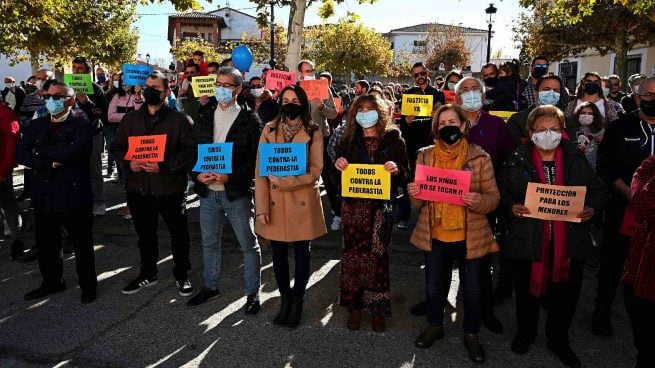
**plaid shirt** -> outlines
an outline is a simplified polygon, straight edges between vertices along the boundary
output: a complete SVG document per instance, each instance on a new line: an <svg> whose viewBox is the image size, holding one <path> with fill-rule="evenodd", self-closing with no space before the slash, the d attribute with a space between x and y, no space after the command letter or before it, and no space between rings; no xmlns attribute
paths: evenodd
<svg viewBox="0 0 655 368"><path fill-rule="evenodd" d="M652 203L655 203L655 156L651 156L642 162L641 166L636 171L631 184L631 196L630 205L635 212L636 219L642 225L632 238L624 269L623 282L634 287L634 296L655 302L655 207Z"/></svg>
<svg viewBox="0 0 655 368"><path fill-rule="evenodd" d="M522 93L522 96L525 101L527 107L536 106L538 105L538 100L535 96L536 88L536 84L532 84L530 77L526 79L526 84L524 89ZM560 109L565 109L571 100L570 92L565 86L561 86L561 90L559 102L557 105Z"/></svg>

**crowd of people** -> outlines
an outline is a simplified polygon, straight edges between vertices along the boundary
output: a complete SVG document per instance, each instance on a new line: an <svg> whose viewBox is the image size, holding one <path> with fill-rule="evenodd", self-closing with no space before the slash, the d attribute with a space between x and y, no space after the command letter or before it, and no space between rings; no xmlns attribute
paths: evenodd
<svg viewBox="0 0 655 368"><path fill-rule="evenodd" d="M93 218L105 215L101 154L108 152L107 176L124 185L127 206L118 209L119 215L132 220L138 239L140 272L121 292L130 295L157 284L159 252L157 230L160 214L170 233L176 286L191 308L220 296L222 231L228 220L243 253L245 315L256 315L260 310L261 238L271 242L274 275L282 298L273 324L295 328L300 324L311 267L311 242L331 230L342 232L339 303L348 310L347 329L360 330L363 312L371 315L371 329L384 332L392 311L390 260L393 228L412 229L410 243L424 254L425 298L411 308L411 314L427 316L427 323L413 344L425 350L444 337L444 311L452 308L447 299L454 264L458 270L463 306L463 341L472 362L482 363L487 359L479 334L482 325L496 334L504 330L493 309L514 294L516 303L516 334L510 346L515 354L526 354L537 336L540 306L547 310L545 333L548 348L569 368L582 365L569 343L569 331L579 298L586 264L599 263L597 291L591 329L597 335L612 336L611 307L621 279L637 352L636 367L654 367L648 335L655 326L655 109L655 78L637 74L628 79L630 94L621 93L621 78L587 71L571 94L558 76L548 73L549 59L537 55L530 64L528 78L522 79L518 62L483 65L480 79L453 71L430 82L431 71L419 61L410 70L414 86L363 80L338 92L328 71L317 73L313 61L302 60L295 71L299 80L327 79L329 85L328 98L309 97L299 83L275 90L265 89L267 71L247 81L229 60L207 62L197 51L185 63L183 76L176 81L154 71L142 85L124 85L123 73L97 69L92 94L77 92L47 69L40 69L25 91L7 76L0 106L0 203L8 231L11 257L25 261L38 260L42 284L24 295L30 301L64 290L62 246L74 251L82 303L92 303L98 295L93 248ZM583 210L575 215L579 222L535 219L525 203L529 183L585 187ZM470 187L457 204L426 200L416 176L417 166L470 172ZM342 176L350 165L381 165L391 178L390 200L340 196ZM260 175L260 148L267 143L300 143L306 149L306 167L299 176ZM191 267L186 202L189 180L199 199L203 260L203 286L196 292L187 275ZM27 251L19 230L19 211L11 177L16 163L25 166L25 187L18 201L28 198L34 211L35 245ZM231 143L231 173L195 171L199 144ZM132 137L166 135L162 161L128 159ZM432 96L432 112L423 116L401 115L403 94ZM216 75L215 96L194 96L193 77ZM73 74L92 74L92 66L86 58L72 59ZM295 256L292 286L289 267L289 248ZM330 209L324 212L320 186L324 186ZM495 111L513 111L506 123Z"/></svg>

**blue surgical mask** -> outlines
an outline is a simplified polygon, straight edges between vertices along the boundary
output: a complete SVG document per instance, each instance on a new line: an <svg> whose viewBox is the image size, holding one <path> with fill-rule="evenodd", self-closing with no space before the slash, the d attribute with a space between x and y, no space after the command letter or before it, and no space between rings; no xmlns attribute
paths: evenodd
<svg viewBox="0 0 655 368"><path fill-rule="evenodd" d="M361 111L356 114L356 120L359 125L363 128L368 128L372 127L376 125L379 119L378 114L376 110L370 110L372 111L362 112Z"/></svg>
<svg viewBox="0 0 655 368"><path fill-rule="evenodd" d="M454 91L455 89L456 83L448 82L450 83L447 83L448 90Z"/></svg>
<svg viewBox="0 0 655 368"><path fill-rule="evenodd" d="M468 91L461 94L462 103L461 106L463 109L469 112L473 112L479 110L482 106L482 93L479 91Z"/></svg>
<svg viewBox="0 0 655 368"><path fill-rule="evenodd" d="M13 88L14 84L15 83L5 83L5 87L9 89Z"/></svg>
<svg viewBox="0 0 655 368"><path fill-rule="evenodd" d="M224 87L218 87L217 89L216 87L215 97L219 104L226 104L230 102L233 98L231 89Z"/></svg>
<svg viewBox="0 0 655 368"><path fill-rule="evenodd" d="M547 90L545 91L540 91L539 94L539 101L540 105L555 105L559 102L560 94L552 90Z"/></svg>
<svg viewBox="0 0 655 368"><path fill-rule="evenodd" d="M610 93L610 88L605 87L604 89L603 87L603 90L604 96L608 97Z"/></svg>
<svg viewBox="0 0 655 368"><path fill-rule="evenodd" d="M51 115L56 115L64 111L64 101L63 99L55 100L51 97L46 100L45 106L48 111Z"/></svg>
<svg viewBox="0 0 655 368"><path fill-rule="evenodd" d="M253 97L258 98L263 94L264 88L253 88L252 90L251 88L251 92L253 96Z"/></svg>

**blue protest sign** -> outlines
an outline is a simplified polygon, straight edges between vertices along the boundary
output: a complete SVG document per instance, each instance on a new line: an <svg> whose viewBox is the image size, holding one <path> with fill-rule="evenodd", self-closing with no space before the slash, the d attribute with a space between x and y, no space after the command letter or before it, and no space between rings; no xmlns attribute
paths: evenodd
<svg viewBox="0 0 655 368"><path fill-rule="evenodd" d="M228 143L224 143L202 144L198 145L198 159L192 171L197 172L212 172L222 174L232 174L232 160L233 142Z"/></svg>
<svg viewBox="0 0 655 368"><path fill-rule="evenodd" d="M307 170L307 155L305 143L287 143L283 144L259 144L259 176L266 176L273 175L276 176L293 176L306 174Z"/></svg>
<svg viewBox="0 0 655 368"><path fill-rule="evenodd" d="M139 85L144 87L147 77L152 74L154 69L153 66L142 65L132 64L123 64L123 85L130 86Z"/></svg>

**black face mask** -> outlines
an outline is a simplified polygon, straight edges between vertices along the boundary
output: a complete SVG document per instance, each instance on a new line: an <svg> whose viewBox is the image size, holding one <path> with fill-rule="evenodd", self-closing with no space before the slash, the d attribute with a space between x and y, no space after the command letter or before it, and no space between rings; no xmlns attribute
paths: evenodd
<svg viewBox="0 0 655 368"><path fill-rule="evenodd" d="M295 120L302 112L302 106L297 104L292 103L288 103L283 105L282 104L281 110L284 115L288 117L289 120Z"/></svg>
<svg viewBox="0 0 655 368"><path fill-rule="evenodd" d="M160 96L161 92L151 87L147 87L149 88L145 88L143 92L145 104L153 106L154 105L159 105L162 101L161 97Z"/></svg>
<svg viewBox="0 0 655 368"><path fill-rule="evenodd" d="M439 139L445 143L451 145L457 142L461 137L462 133L459 127L453 125L445 126L438 131Z"/></svg>
<svg viewBox="0 0 655 368"><path fill-rule="evenodd" d="M594 95L598 94L599 88L601 87L597 84L593 83L585 83L584 88L585 89L583 89L585 93L590 95Z"/></svg>
<svg viewBox="0 0 655 368"><path fill-rule="evenodd" d="M641 112L643 112L645 116L651 117L655 117L655 100L648 101L641 99L640 102L639 107Z"/></svg>
<svg viewBox="0 0 655 368"><path fill-rule="evenodd" d="M532 76L536 79L537 79L543 76L548 72L548 68L546 67L535 67L537 66L533 67Z"/></svg>
<svg viewBox="0 0 655 368"><path fill-rule="evenodd" d="M494 87L496 84L498 80L498 77L487 77L489 78L485 78L484 81L485 86L492 87Z"/></svg>

